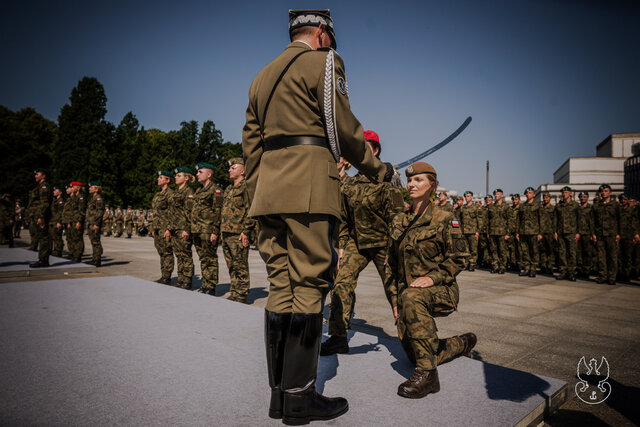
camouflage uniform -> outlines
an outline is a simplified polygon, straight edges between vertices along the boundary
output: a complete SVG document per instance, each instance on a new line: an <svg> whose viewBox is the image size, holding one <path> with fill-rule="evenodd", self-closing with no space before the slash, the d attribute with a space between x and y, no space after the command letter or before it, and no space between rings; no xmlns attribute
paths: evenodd
<svg viewBox="0 0 640 427"><path fill-rule="evenodd" d="M516 205L512 204L509 211L508 230L510 238L507 242L508 250L508 263L513 270L520 270L523 263L521 253L520 246L516 238L516 234L518 234L519 222L519 217L518 212L520 208L520 204Z"/></svg>
<svg viewBox="0 0 640 427"><path fill-rule="evenodd" d="M211 182L205 187L201 187L196 190L193 200L193 206L191 214L191 231L193 242L199 257L201 266L202 284L202 291L211 294L215 294L215 288L218 282L218 264L217 249L220 239L221 206L222 202L221 191L217 185ZM219 237L213 245L209 240L212 234Z"/></svg>
<svg viewBox="0 0 640 427"><path fill-rule="evenodd" d="M632 270L634 239L638 231L638 219L636 213L631 206L624 207L620 206L620 236L619 247L620 251L619 266L619 271L623 280L627 280L631 277Z"/></svg>
<svg viewBox="0 0 640 427"><path fill-rule="evenodd" d="M131 238L132 234L133 234L134 218L134 213L131 209L127 209L126 213L124 217L125 227L127 235L127 238Z"/></svg>
<svg viewBox="0 0 640 427"><path fill-rule="evenodd" d="M38 250L38 236L36 224L35 220L32 215L33 210L29 208L29 204L28 203L25 209L25 225L28 230L30 238L29 250L36 251Z"/></svg>
<svg viewBox="0 0 640 427"><path fill-rule="evenodd" d="M48 224L51 216L51 200L52 196L50 187L46 180L39 182L36 187L29 192L29 203L28 207L31 215L31 220L34 225L35 235L34 235L37 247L39 262L48 264L49 257L51 252L51 242L49 234ZM37 225L37 219L44 219L44 227Z"/></svg>
<svg viewBox="0 0 640 427"><path fill-rule="evenodd" d="M594 271L594 261L595 249L591 237L594 233L594 229L592 211L592 205L587 203L583 206L579 206L577 211L578 231L580 238L577 244L576 259L577 268L579 273L584 276L587 276Z"/></svg>
<svg viewBox="0 0 640 427"><path fill-rule="evenodd" d="M598 277L600 281L607 281L610 283L615 283L618 267L617 262L618 254L617 256L618 246L616 240L616 235L620 235L620 207L618 202L611 199L607 204L599 201L594 204L592 209L594 224L594 233L596 237L596 241L598 261Z"/></svg>
<svg viewBox="0 0 640 427"><path fill-rule="evenodd" d="M492 258L492 267L494 271L503 271L506 267L508 248L505 238L508 234L509 207L503 200L501 204L495 203L491 204L488 209L488 229L490 250Z"/></svg>
<svg viewBox="0 0 640 427"><path fill-rule="evenodd" d="M401 343L410 360L416 363L416 368L424 370L433 370L439 364L461 353L464 347L464 341L459 337L439 339L434 318L447 316L457 309L459 298L459 290L456 280L457 275L463 268L468 254L465 240L459 229L452 226L453 215L430 204L420 218L411 224L415 216L410 213L399 213L393 220L391 228L391 246L389 251L388 264L390 276L389 289L392 305L398 307L397 327ZM412 288L408 286L421 276L429 276L434 282L433 286L421 288Z"/></svg>
<svg viewBox="0 0 640 427"><path fill-rule="evenodd" d="M58 257L62 257L63 246L64 246L62 237L63 233L63 228L58 228L57 225L62 223L63 210L66 202L64 197L60 196L59 198L53 199L51 207L51 220L49 224L49 233L52 243L52 255Z"/></svg>
<svg viewBox="0 0 640 427"><path fill-rule="evenodd" d="M194 190L187 184L182 189L178 188L171 193L169 197L169 229L171 233L171 245L177 261L177 269L178 279L177 286L187 289L192 289L192 279L194 272L194 265L192 255L191 235L185 241L182 237L183 232L190 233L190 217L193 204Z"/></svg>
<svg viewBox="0 0 640 427"><path fill-rule="evenodd" d="M73 195L70 194L65 200L61 217L61 222L63 226L64 232L66 239L68 257L71 257L72 248L73 242L70 236L70 232L69 228L72 221L72 207L74 202Z"/></svg>
<svg viewBox="0 0 640 427"><path fill-rule="evenodd" d="M94 193L87 204L86 215L86 221L89 239L92 246L92 263L99 266L101 261L103 250L101 243L101 229L104 209L105 209L103 197L100 193ZM94 231L95 224L99 227L97 231Z"/></svg>
<svg viewBox="0 0 640 427"><path fill-rule="evenodd" d="M121 237L124 231L124 214L120 208L118 208L115 212L114 217L115 227L115 231L114 233L115 237Z"/></svg>
<svg viewBox="0 0 640 427"><path fill-rule="evenodd" d="M168 186L164 191L158 191L154 196L152 200L152 207L154 212L154 216L151 228L154 240L154 244L160 257L161 271L161 279L166 280L170 280L174 267L174 257L171 243L167 242L164 237L164 232L169 229L169 201L172 191Z"/></svg>
<svg viewBox="0 0 640 427"><path fill-rule="evenodd" d="M343 221L340 226L338 247L344 251L340 260L334 288L331 292L331 307L328 333L333 336L346 337L356 300L355 290L359 274L372 260L384 284L389 282L384 267L389 241L389 225L396 214L405 210L401 193L389 183L375 183L359 172L355 177L344 176L341 182ZM385 288L385 292L390 301L389 290Z"/></svg>
<svg viewBox="0 0 640 427"><path fill-rule="evenodd" d="M20 235L24 221L24 216L25 210L23 206L19 205L15 207L14 228L14 237L16 238L20 238Z"/></svg>
<svg viewBox="0 0 640 427"><path fill-rule="evenodd" d="M531 202L527 202L520 204L518 215L518 231L522 256L521 271L534 275L536 271L538 259L538 236L540 233L540 205L532 200Z"/></svg>
<svg viewBox="0 0 640 427"><path fill-rule="evenodd" d="M576 234L578 234L578 218L577 216L579 207L578 203L574 201L566 202L562 199L556 207L556 229L558 241L558 256L560 276L567 275L574 275L576 271Z"/></svg>
<svg viewBox="0 0 640 427"><path fill-rule="evenodd" d="M0 200L0 244L8 244L10 248L14 247L14 241L13 226L15 215L15 204L8 198L2 197Z"/></svg>
<svg viewBox="0 0 640 427"><path fill-rule="evenodd" d="M480 232L481 217L480 219L481 214L477 205L473 201L469 204L465 204L459 209L460 215L461 229L470 250L469 265L473 267L476 265L478 258L478 238L476 235Z"/></svg>
<svg viewBox="0 0 640 427"><path fill-rule="evenodd" d="M78 262L81 262L84 249L84 224L86 212L86 201L84 193L80 192L72 197L73 201L71 208L71 223L69 227L69 237L73 243L67 247L72 259ZM80 223L80 228L78 229L77 224Z"/></svg>
<svg viewBox="0 0 640 427"><path fill-rule="evenodd" d="M246 188L246 184L243 180L236 185L229 185L224 192L221 213L221 226L223 254L229 270L230 280L230 299L238 301L246 301L249 292L250 282L248 259L249 247L244 247L240 239L241 232L249 238L252 234L256 222L247 215L250 205Z"/></svg>
<svg viewBox="0 0 640 427"><path fill-rule="evenodd" d="M478 224L480 235L478 241L478 259L477 263L482 267L491 266L491 255L489 250L488 229L488 207L484 205L478 209Z"/></svg>
<svg viewBox="0 0 640 427"><path fill-rule="evenodd" d="M552 273L555 267L555 252L553 235L557 227L556 224L556 217L555 206L550 203L547 205L541 207L540 216L540 224L542 239L540 242L539 252L540 258L540 265L543 270Z"/></svg>

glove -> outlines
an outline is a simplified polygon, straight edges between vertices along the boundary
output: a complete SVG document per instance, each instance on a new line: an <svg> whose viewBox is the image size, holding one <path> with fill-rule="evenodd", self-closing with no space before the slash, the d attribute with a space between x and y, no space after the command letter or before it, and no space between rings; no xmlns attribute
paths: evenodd
<svg viewBox="0 0 640 427"><path fill-rule="evenodd" d="M395 169L391 163L386 162L385 164L387 168L384 178L384 182L390 182L393 186L395 188L399 189L403 187L402 179L401 179L400 175L396 169Z"/></svg>

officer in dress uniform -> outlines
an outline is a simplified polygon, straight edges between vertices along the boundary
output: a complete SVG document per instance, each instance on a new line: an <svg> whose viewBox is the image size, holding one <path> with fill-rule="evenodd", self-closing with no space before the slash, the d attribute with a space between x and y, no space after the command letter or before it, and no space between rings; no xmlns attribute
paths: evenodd
<svg viewBox="0 0 640 427"><path fill-rule="evenodd" d="M250 216L259 218L258 248L267 268L270 290L265 313L265 337L269 378L272 394L269 415L273 418L283 418L283 422L301 424L318 419L325 420L334 418L346 412L348 405L344 398L329 399L317 393L315 383L322 326L322 307L324 298L332 284L337 259L336 248L338 219L341 215L338 171L336 165L341 155L376 182L393 176L393 168L380 162L365 144L362 127L350 110L347 83L342 60L335 50L336 44L333 22L328 10L290 11L289 29L292 43L258 74L251 85L242 142L248 192L251 200Z"/></svg>

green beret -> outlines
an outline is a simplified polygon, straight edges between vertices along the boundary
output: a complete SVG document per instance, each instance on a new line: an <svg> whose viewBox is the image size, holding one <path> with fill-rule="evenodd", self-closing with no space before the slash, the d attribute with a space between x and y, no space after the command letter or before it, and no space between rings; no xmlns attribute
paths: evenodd
<svg viewBox="0 0 640 427"><path fill-rule="evenodd" d="M581 191L579 194L579 196L583 196L584 195L589 196L589 193L585 191Z"/></svg>
<svg viewBox="0 0 640 427"><path fill-rule="evenodd" d="M608 184L603 184L598 188L600 189L597 191L601 191L605 189L606 188L610 190L611 190L611 186Z"/></svg>
<svg viewBox="0 0 640 427"><path fill-rule="evenodd" d="M204 162L199 162L201 163L196 164L195 168L196 170L197 171L201 169L209 169L214 170L215 168L212 164Z"/></svg>
<svg viewBox="0 0 640 427"><path fill-rule="evenodd" d="M468 190L464 192L463 194L465 197L468 193L469 194L473 196L473 192L472 191L468 191Z"/></svg>
<svg viewBox="0 0 640 427"><path fill-rule="evenodd" d="M493 199L493 196L489 195L488 195L487 196L486 195L484 199L486 200L489 199Z"/></svg>
<svg viewBox="0 0 640 427"><path fill-rule="evenodd" d="M102 186L101 182L97 181L89 181L88 185L91 186L93 186L102 187Z"/></svg>
<svg viewBox="0 0 640 427"><path fill-rule="evenodd" d="M49 175L49 170L45 168L35 168L33 174L34 172L34 174L39 172L44 174Z"/></svg>
<svg viewBox="0 0 640 427"><path fill-rule="evenodd" d="M61 186L54 186L53 185L52 190L61 190L61 191L65 189Z"/></svg>
<svg viewBox="0 0 640 427"><path fill-rule="evenodd" d="M520 196L519 194L512 194L511 197L514 198L518 198L519 200Z"/></svg>
<svg viewBox="0 0 640 427"><path fill-rule="evenodd" d="M181 166L176 168L175 167L174 172L175 174L180 173L185 173L193 175L194 174L192 169L190 167L186 166Z"/></svg>
<svg viewBox="0 0 640 427"><path fill-rule="evenodd" d="M628 195L624 193L623 193L621 194L620 194L618 198L620 201L625 198L629 199L628 198Z"/></svg>
<svg viewBox="0 0 640 427"><path fill-rule="evenodd" d="M236 164L244 165L244 162L242 157L236 157L229 159L228 164L229 162L229 166L232 166Z"/></svg>
<svg viewBox="0 0 640 427"><path fill-rule="evenodd" d="M167 170L159 170L157 173L158 176L165 176L171 178L174 176L172 172Z"/></svg>
<svg viewBox="0 0 640 427"><path fill-rule="evenodd" d="M563 191L574 191L570 188L572 187L566 186L565 186L560 190Z"/></svg>
<svg viewBox="0 0 640 427"><path fill-rule="evenodd" d="M532 191L535 192L535 189L532 187L527 187L524 191L525 195L528 191Z"/></svg>
<svg viewBox="0 0 640 427"><path fill-rule="evenodd" d="M495 189L493 193L494 195L498 192L503 193L503 190L499 188L497 189Z"/></svg>

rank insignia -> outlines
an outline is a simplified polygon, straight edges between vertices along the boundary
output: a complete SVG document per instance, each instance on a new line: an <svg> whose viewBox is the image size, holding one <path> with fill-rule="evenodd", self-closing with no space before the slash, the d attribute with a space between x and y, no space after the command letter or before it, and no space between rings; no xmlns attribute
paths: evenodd
<svg viewBox="0 0 640 427"><path fill-rule="evenodd" d="M337 82L337 87L341 94L342 93L343 95L347 95L347 90L348 92L347 85L347 84L343 77L338 77Z"/></svg>

